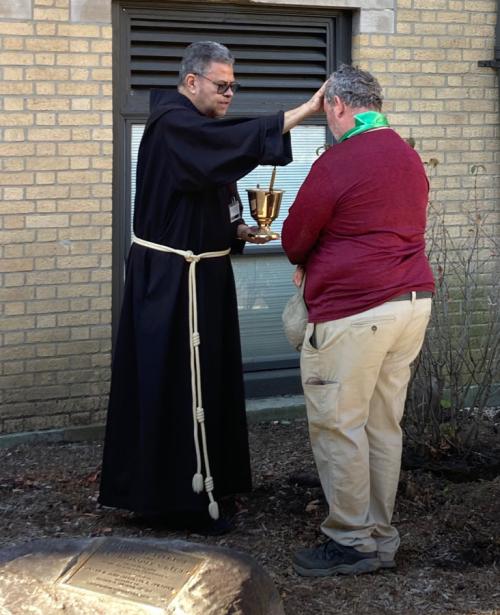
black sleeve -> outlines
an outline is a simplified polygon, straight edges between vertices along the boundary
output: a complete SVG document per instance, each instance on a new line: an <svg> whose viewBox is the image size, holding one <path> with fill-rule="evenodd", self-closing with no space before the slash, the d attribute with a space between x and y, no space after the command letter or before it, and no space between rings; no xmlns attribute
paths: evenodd
<svg viewBox="0 0 500 615"><path fill-rule="evenodd" d="M172 173L177 189L184 191L197 191L209 186L225 184L239 180L260 164L285 165L292 161L290 133L282 134L284 115L282 111L274 115L251 119L241 118L231 118L219 120L208 118L186 109L167 113L159 120L156 130L162 131L161 138L165 141Z"/></svg>

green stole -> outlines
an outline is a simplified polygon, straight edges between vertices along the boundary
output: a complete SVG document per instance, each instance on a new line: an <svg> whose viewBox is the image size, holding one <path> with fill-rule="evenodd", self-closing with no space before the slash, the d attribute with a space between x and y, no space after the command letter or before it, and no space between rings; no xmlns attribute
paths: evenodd
<svg viewBox="0 0 500 615"><path fill-rule="evenodd" d="M340 137L337 142L339 143L351 137L366 131L371 130L376 128L389 127L389 123L386 116L381 113L374 111L366 111L358 114L354 116L355 122L355 126Z"/></svg>

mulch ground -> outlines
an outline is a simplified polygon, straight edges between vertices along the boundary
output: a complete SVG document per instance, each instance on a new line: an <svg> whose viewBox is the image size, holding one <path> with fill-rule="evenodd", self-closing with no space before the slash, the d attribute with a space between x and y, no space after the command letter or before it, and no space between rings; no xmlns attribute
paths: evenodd
<svg viewBox="0 0 500 615"><path fill-rule="evenodd" d="M287 615L379 615L423 615L500 615L500 477L456 483L421 469L403 470L394 521L399 529L402 540L396 571L385 571L357 577L303 578L293 573L291 557L295 549L321 542L319 526L327 511L320 488L297 483L297 474L315 474L305 420L267 422L249 425L254 477L254 492L239 496L234 531L223 536L215 537L156 529L136 523L127 512L101 508L96 504L102 448L101 443L35 444L0 450L0 545L7 546L45 537L136 536L179 538L238 549L255 557L271 575L282 596Z"/></svg>

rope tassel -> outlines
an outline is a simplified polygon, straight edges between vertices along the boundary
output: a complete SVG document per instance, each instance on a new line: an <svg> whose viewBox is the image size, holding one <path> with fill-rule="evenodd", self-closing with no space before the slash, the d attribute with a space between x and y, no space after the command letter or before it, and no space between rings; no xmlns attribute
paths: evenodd
<svg viewBox="0 0 500 615"><path fill-rule="evenodd" d="M200 473L195 473L193 476L192 483L192 487L194 492L199 494L203 491L204 485L203 475Z"/></svg>

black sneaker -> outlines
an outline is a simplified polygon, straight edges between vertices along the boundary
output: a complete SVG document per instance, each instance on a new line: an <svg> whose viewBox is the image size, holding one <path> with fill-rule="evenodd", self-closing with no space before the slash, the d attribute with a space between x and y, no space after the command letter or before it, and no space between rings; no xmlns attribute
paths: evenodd
<svg viewBox="0 0 500 615"><path fill-rule="evenodd" d="M297 573L303 576L328 576L338 574L353 575L374 572L382 566L377 556L377 552L371 552L365 553L358 551L353 547L344 546L330 539L325 543L316 548L299 550L294 556L293 561L293 567Z"/></svg>

